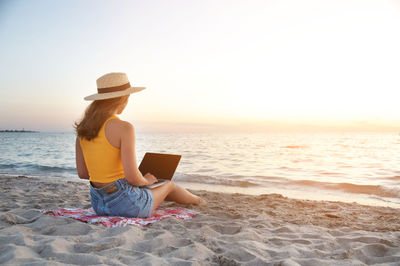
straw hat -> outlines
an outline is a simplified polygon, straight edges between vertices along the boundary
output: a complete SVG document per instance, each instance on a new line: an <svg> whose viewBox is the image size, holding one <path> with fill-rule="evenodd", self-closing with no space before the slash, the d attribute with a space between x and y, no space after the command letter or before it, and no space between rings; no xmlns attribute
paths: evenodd
<svg viewBox="0 0 400 266"><path fill-rule="evenodd" d="M130 83L125 73L109 73L104 75L97 79L97 89L98 93L86 97L83 99L89 101L96 100L100 100L114 98L123 96L128 95L132 93L138 92L145 89L145 87L131 87Z"/></svg>

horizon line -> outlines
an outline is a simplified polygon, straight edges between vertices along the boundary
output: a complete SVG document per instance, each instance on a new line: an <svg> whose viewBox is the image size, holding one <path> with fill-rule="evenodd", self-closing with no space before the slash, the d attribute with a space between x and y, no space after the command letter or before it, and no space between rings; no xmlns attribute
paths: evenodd
<svg viewBox="0 0 400 266"><path fill-rule="evenodd" d="M345 121L333 123L324 123L296 122L280 121L282 122L272 121L257 122L251 121L241 121L225 123L207 122L209 123L183 122L171 122L161 121L163 122L136 120L132 123L138 132L147 132L151 133L158 132L203 132L240 133L250 133L254 132L259 133L297 133L315 133L330 132L335 133L339 132L380 133L400 133L400 123L389 124L385 123L374 123L363 121ZM22 126L24 132L31 131L37 131L45 133L65 133L74 132L73 127L69 130L55 127L55 128L50 127L46 129L26 129ZM6 128L0 128L0 132L21 132L21 130L9 128L19 128L17 127L10 127Z"/></svg>

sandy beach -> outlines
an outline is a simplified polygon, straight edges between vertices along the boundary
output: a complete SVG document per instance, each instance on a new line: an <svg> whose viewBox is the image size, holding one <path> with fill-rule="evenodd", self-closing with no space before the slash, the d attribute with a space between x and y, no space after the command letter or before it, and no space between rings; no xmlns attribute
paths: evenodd
<svg viewBox="0 0 400 266"><path fill-rule="evenodd" d="M400 265L400 209L369 206L351 203L299 200L290 199L277 194L254 196L238 194L227 194L203 191L194 191L210 203L206 206L182 206L201 212L198 216L190 220L166 219L146 227L130 226L115 228L107 228L101 225L91 225L68 218L56 217L39 213L40 209L54 209L62 207L77 208L90 208L90 202L87 183L20 176L16 177L2 177L1 178L0 237L0 264L50 265L65 264L89 265L96 264L119 265L375 265ZM162 206L174 206L178 204L166 203Z"/></svg>

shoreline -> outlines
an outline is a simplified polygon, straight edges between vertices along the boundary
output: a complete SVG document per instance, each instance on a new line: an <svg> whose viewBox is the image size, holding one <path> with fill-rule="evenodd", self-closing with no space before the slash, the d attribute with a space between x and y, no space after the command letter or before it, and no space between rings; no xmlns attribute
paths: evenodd
<svg viewBox="0 0 400 266"><path fill-rule="evenodd" d="M387 199L383 198L371 197L371 195L367 194L350 193L338 190L334 191L330 190L324 190L319 188L315 189L311 187L300 187L290 186L285 188L281 185L277 186L243 186L245 187L217 184L182 181L178 179L174 182L188 189L195 191L199 191L199 190L217 193L232 194L241 194L251 196L258 196L266 194L279 194L290 199L305 200L328 202L332 202L355 203L366 206L385 207L400 209L400 203L394 202L392 198ZM79 179L74 171L74 178L70 177L55 176L47 177L42 174L34 174L28 175L24 174L10 174L0 173L0 181L2 177L10 178L17 177L28 177L33 179L37 179L41 181L52 181L67 182L67 181L83 183L87 183L87 180Z"/></svg>
<svg viewBox="0 0 400 266"><path fill-rule="evenodd" d="M284 188L281 186L259 187L239 187L226 185L212 184L192 183L181 181L177 181L177 183L192 190L202 190L219 193L235 194L235 193L254 196L258 196L266 194L279 194L290 199L305 200L328 202L332 202L355 203L366 206L385 207L400 209L399 203L394 202L380 198L370 198L370 195L366 194L348 193L337 190L337 191L318 189L313 189L312 187L304 188L294 187L288 188Z"/></svg>
<svg viewBox="0 0 400 266"><path fill-rule="evenodd" d="M180 206L200 212L195 218L183 221L171 218L156 223L143 228L136 226L108 229L101 225L90 225L75 220L41 214L37 211L41 209L74 208L90 208L90 203L88 183L77 181L54 179L44 179L23 176L15 177L0 176L2 183L0 190L1 203L0 210L0 263L19 264L36 262L52 264L56 263L89 264L101 263L119 265L136 263L141 264L236 265L240 264L281 265L328 265L337 264L346 265L384 263L388 265L396 265L400 259L400 209L339 202L291 199L278 194L251 195L219 193L201 190L190 190L204 198L210 203L206 206L188 206L165 202L162 206Z"/></svg>

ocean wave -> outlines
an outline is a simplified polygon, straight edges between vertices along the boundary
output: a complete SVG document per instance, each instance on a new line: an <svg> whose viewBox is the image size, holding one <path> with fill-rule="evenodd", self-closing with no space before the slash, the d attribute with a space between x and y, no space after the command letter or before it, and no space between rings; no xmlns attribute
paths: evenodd
<svg viewBox="0 0 400 266"><path fill-rule="evenodd" d="M179 181L195 183L212 184L237 187L264 187L275 186L291 188L300 186L310 188L316 188L324 190L337 191L356 194L365 194L373 196L393 198L400 198L400 188L390 188L380 185L362 185L350 183L337 183L308 180L292 180L280 177L264 177L260 176L254 177L236 176L232 177L209 176L194 174L177 174L174 180Z"/></svg>
<svg viewBox="0 0 400 266"><path fill-rule="evenodd" d="M194 183L213 184L229 186L240 187L246 187L257 186L261 185L259 183L248 180L242 180L226 178L207 176L195 174L176 174L175 176L175 180L178 181L189 182Z"/></svg>
<svg viewBox="0 0 400 266"><path fill-rule="evenodd" d="M0 169L6 169L13 168L16 166L13 164L0 164Z"/></svg>
<svg viewBox="0 0 400 266"><path fill-rule="evenodd" d="M400 198L400 188L388 188L381 185L363 185L348 183L337 183L323 182L308 180L292 180L287 182L290 184L311 187L316 187L321 189L332 190L338 190L343 191L348 193L373 195L381 197Z"/></svg>
<svg viewBox="0 0 400 266"><path fill-rule="evenodd" d="M285 146L281 146L281 148L294 149L299 149L306 148L306 146L304 145L289 145Z"/></svg>
<svg viewBox="0 0 400 266"><path fill-rule="evenodd" d="M46 173L47 172L75 172L76 168L75 167L57 166L52 166L36 164L22 163L18 163L16 164L0 164L0 169L20 170L31 171L37 171Z"/></svg>
<svg viewBox="0 0 400 266"><path fill-rule="evenodd" d="M400 180L400 176L394 176L390 177L386 177L383 179L394 180Z"/></svg>

